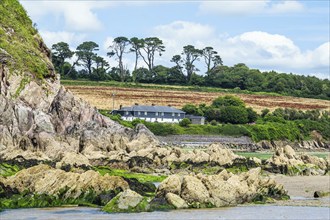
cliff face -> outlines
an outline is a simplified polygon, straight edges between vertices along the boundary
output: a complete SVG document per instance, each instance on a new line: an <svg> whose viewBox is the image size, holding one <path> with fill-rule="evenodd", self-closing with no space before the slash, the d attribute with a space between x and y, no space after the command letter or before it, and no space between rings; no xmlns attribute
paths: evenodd
<svg viewBox="0 0 330 220"><path fill-rule="evenodd" d="M108 157L112 151L138 149L154 145L159 142L145 127L139 126L134 130L126 128L99 114L97 110L82 100L74 97L72 93L60 85L59 77L55 72L50 59L50 50L46 47L41 38L33 27L31 21L22 6L15 0L1 0L0 5L0 123L0 159L12 159L19 155L29 159L59 160L68 152L81 153L90 158Z"/></svg>

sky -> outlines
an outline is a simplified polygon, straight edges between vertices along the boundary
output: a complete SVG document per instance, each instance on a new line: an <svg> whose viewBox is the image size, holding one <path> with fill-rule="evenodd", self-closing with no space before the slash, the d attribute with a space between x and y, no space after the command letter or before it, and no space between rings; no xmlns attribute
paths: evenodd
<svg viewBox="0 0 330 220"><path fill-rule="evenodd" d="M62 41L67 42L73 50L84 41L94 41L100 46L99 54L108 60L111 66L117 66L116 60L105 57L113 40L119 36L144 38L149 37L157 37L163 40L166 50L161 57L155 57L155 65L174 66L170 61L173 55L180 54L185 46L190 44L200 49L209 46L213 47L222 58L224 65L232 66L238 63L244 63L251 68L255 68L264 71L274 70L280 72L315 76L319 78L330 78L330 4L328 0L285 1L281 0L224 0L200 1L68 1L20 0L38 29L48 47ZM124 62L128 69L132 69L134 65L134 54L125 54ZM200 74L205 73L205 66L202 59L198 64L200 69ZM141 59L138 66L144 65Z"/></svg>

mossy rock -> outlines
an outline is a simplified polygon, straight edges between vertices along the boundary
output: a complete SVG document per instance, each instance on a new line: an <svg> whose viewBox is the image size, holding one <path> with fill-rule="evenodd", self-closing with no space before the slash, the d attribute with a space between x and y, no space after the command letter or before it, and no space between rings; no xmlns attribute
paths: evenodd
<svg viewBox="0 0 330 220"><path fill-rule="evenodd" d="M139 195L138 193L136 197L132 197L131 199L136 201L131 201L127 204L121 205L121 201L120 201L122 197L125 192L119 194L115 197L102 208L102 212L103 211L110 213L130 212L145 212L150 210L150 207L149 202L152 200L148 197L139 197ZM138 202L138 203L135 202L139 201Z"/></svg>

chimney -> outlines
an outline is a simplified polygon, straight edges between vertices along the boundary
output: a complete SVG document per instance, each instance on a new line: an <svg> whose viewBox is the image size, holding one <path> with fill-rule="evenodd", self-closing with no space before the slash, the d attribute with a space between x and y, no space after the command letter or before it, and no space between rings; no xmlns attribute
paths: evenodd
<svg viewBox="0 0 330 220"><path fill-rule="evenodd" d="M168 107L172 107L173 106L169 104Z"/></svg>
<svg viewBox="0 0 330 220"><path fill-rule="evenodd" d="M153 104L152 102L152 106L155 106L154 102Z"/></svg>
<svg viewBox="0 0 330 220"><path fill-rule="evenodd" d="M121 103L119 109L122 109L122 106Z"/></svg>
<svg viewBox="0 0 330 220"><path fill-rule="evenodd" d="M134 104L137 106L140 104L136 103Z"/></svg>

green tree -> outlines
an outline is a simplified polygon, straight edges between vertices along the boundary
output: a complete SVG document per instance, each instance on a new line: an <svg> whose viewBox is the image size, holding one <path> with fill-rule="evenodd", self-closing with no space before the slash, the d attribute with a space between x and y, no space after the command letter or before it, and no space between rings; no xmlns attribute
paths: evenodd
<svg viewBox="0 0 330 220"><path fill-rule="evenodd" d="M240 124L245 124L249 122L247 110L243 107L239 106L225 106L220 108L219 116L218 120L223 123Z"/></svg>
<svg viewBox="0 0 330 220"><path fill-rule="evenodd" d="M183 47L182 57L183 61L183 64L186 70L187 78L187 82L189 83L191 79L191 77L194 71L198 71L199 70L195 67L194 62L199 60L199 59L202 55L202 50L198 49L191 45L188 45Z"/></svg>
<svg viewBox="0 0 330 220"><path fill-rule="evenodd" d="M162 40L156 37L150 37L142 40L140 43L139 55L140 55L148 67L148 68L150 72L152 71L154 67L154 64L155 54L158 53L160 57L165 50L165 47ZM144 55L142 52L143 50L145 53Z"/></svg>
<svg viewBox="0 0 330 220"><path fill-rule="evenodd" d="M245 105L245 103L238 97L230 95L226 95L226 96L215 98L217 99L213 100L212 105L213 107L217 107L217 108L225 106L237 106L244 107Z"/></svg>
<svg viewBox="0 0 330 220"><path fill-rule="evenodd" d="M223 63L221 58L218 54L217 56L218 52L213 49L213 47L206 47L202 50L202 54L204 58L205 63L207 68L207 72L211 71L210 70L215 68L216 66L224 64ZM211 66L211 65L213 61L213 66Z"/></svg>
<svg viewBox="0 0 330 220"><path fill-rule="evenodd" d="M256 113L251 107L247 108L246 109L248 116L248 123L252 123L256 121L258 117L257 111Z"/></svg>
<svg viewBox="0 0 330 220"><path fill-rule="evenodd" d="M139 52L140 50L143 46L143 40L136 37L134 37L129 40L131 45L130 52L136 53L135 54L135 64L133 72L137 70L137 66L139 55L140 57ZM133 82L135 82L136 78L136 77L133 73Z"/></svg>
<svg viewBox="0 0 330 220"><path fill-rule="evenodd" d="M113 41L109 48L113 49L109 52L106 54L110 57L116 56L119 64L118 65L120 73L120 75L119 73L122 83L125 79L125 74L126 70L124 69L123 60L123 54L128 52L126 51L128 44L129 46L130 42L128 39L128 38L122 36L120 37L116 37Z"/></svg>
<svg viewBox="0 0 330 220"><path fill-rule="evenodd" d="M94 63L94 58L98 55L94 52L99 50L99 45L92 41L86 41L88 42L84 42L77 47L76 52L77 57L78 55L78 61L77 59L78 65L82 65L87 71L90 76L92 73L92 66Z"/></svg>
<svg viewBox="0 0 330 220"><path fill-rule="evenodd" d="M59 42L57 43L52 45L52 61L55 67L56 71L62 75L66 73L67 72L63 72L63 66L65 63L66 59L67 59L71 58L74 54L75 53L71 51L68 44L64 42Z"/></svg>
<svg viewBox="0 0 330 220"><path fill-rule="evenodd" d="M261 117L264 118L270 111L270 110L266 108L267 109L263 109L261 112Z"/></svg>
<svg viewBox="0 0 330 220"><path fill-rule="evenodd" d="M193 115L200 115L200 113L198 107L192 104L187 104L182 107L182 111L186 112L186 114Z"/></svg>
<svg viewBox="0 0 330 220"><path fill-rule="evenodd" d="M107 78L106 73L107 71L110 67L109 63L102 57L98 56L95 56L93 59L95 63L95 68L93 68L93 74L92 78L96 80L106 80Z"/></svg>

